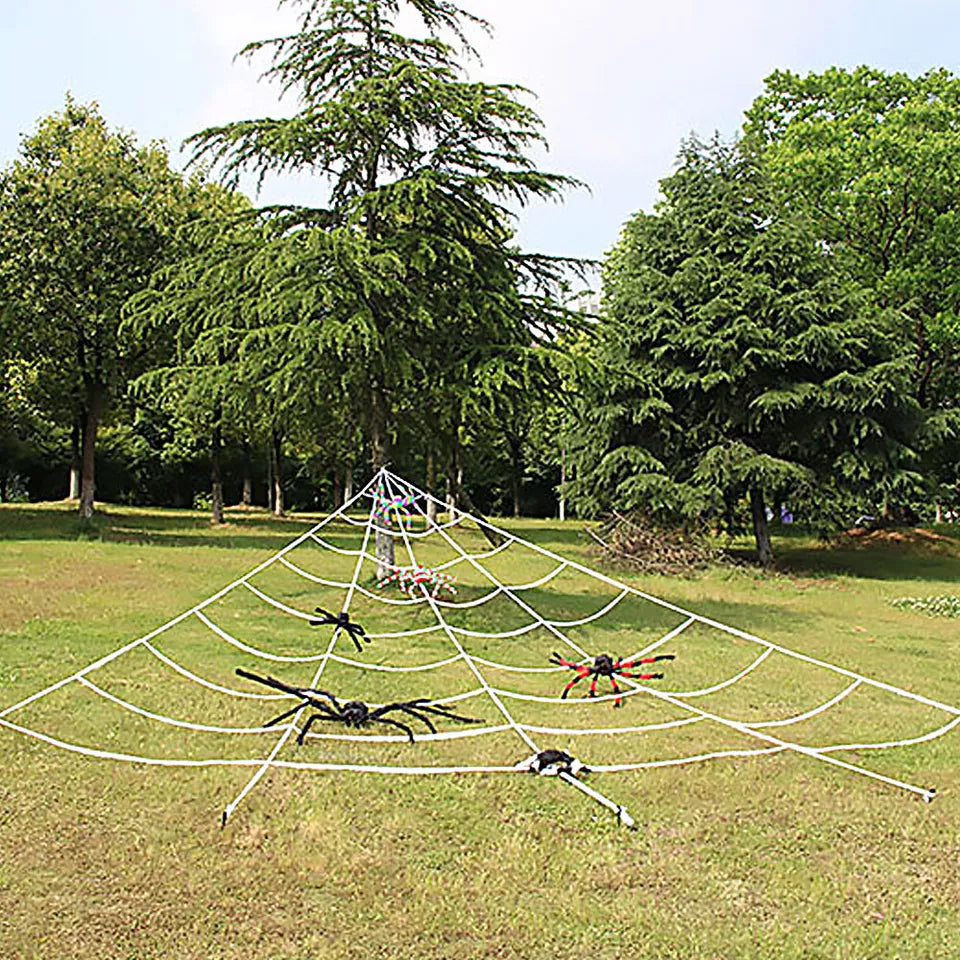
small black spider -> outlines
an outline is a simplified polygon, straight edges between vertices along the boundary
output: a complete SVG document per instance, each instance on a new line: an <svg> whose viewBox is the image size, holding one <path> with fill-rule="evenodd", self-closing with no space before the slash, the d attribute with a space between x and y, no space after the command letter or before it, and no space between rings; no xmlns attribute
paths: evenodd
<svg viewBox="0 0 960 960"><path fill-rule="evenodd" d="M359 728L375 723L394 726L404 731L411 742L415 740L412 729L406 724L383 717L388 712L399 711L407 714L424 723L431 732L436 733L437 729L428 714L464 723L481 723L478 719L465 717L452 713L448 707L430 704L428 698L423 698L386 704L372 709L363 701L350 701L343 704L330 692L311 688L301 688L292 686L270 677L261 677L238 668L235 672L240 676L300 698L300 703L270 720L263 726L271 726L309 706L315 711L308 717L297 738L298 744L302 744L310 728L316 720L341 722L350 727Z"/></svg>
<svg viewBox="0 0 960 960"><path fill-rule="evenodd" d="M322 618L308 621L311 626L325 625L329 624L346 631L355 645L358 652L362 652L363 648L360 639L369 642L364 629L361 625L351 620L347 612L333 613L317 606L316 612L321 614Z"/></svg>
<svg viewBox="0 0 960 960"><path fill-rule="evenodd" d="M555 749L546 749L514 765L516 769L548 776L555 776L563 773L574 776L581 772L587 774L591 772L589 768L571 755L563 751Z"/></svg>

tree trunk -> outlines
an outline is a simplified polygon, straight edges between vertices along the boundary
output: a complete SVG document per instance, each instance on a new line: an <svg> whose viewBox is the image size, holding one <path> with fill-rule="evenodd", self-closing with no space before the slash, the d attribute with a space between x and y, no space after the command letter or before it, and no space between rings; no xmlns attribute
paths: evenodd
<svg viewBox="0 0 960 960"><path fill-rule="evenodd" d="M465 488L461 487L459 493L461 503L478 523L480 531L492 546L498 547L504 542L502 537L489 525L487 520L472 501Z"/></svg>
<svg viewBox="0 0 960 960"><path fill-rule="evenodd" d="M273 450L272 443L268 443L267 456L266 498L267 508L272 512L274 504L274 478Z"/></svg>
<svg viewBox="0 0 960 960"><path fill-rule="evenodd" d="M345 500L343 494L343 490L341 480L341 473L339 460L334 464L333 479L333 505L334 509L340 509L344 504Z"/></svg>
<svg viewBox="0 0 960 960"><path fill-rule="evenodd" d="M515 519L520 519L520 492L523 468L522 461L522 445L518 436L508 433L506 436L511 455L511 490L513 509L513 515Z"/></svg>
<svg viewBox="0 0 960 960"><path fill-rule="evenodd" d="M105 392L100 383L86 387L86 411L82 442L81 483L79 511L80 519L86 521L93 518L95 494L95 458L96 438L102 411Z"/></svg>
<svg viewBox="0 0 960 960"><path fill-rule="evenodd" d="M447 505L448 519L451 522L455 521L457 517L455 498L454 483L452 478L449 474L446 479L444 499Z"/></svg>
<svg viewBox="0 0 960 960"><path fill-rule="evenodd" d="M210 457L211 461L211 491L212 519L213 523L220 524L224 522L224 513L223 490L221 470L221 460L222 432L220 420L221 416L221 409L219 403L214 412L214 424L212 432Z"/></svg>
<svg viewBox="0 0 960 960"><path fill-rule="evenodd" d="M377 471L386 466L389 460L389 439L387 417L387 403L382 387L376 385L373 390L371 415L372 435L373 469ZM375 553L377 560L377 579L384 579L396 570L394 540L393 535L378 528L375 532Z"/></svg>
<svg viewBox="0 0 960 960"><path fill-rule="evenodd" d="M271 430L271 447L273 483L272 494L273 514L278 517L284 516L284 510L283 493L281 480L282 476L281 464L282 458L282 435L276 427Z"/></svg>
<svg viewBox="0 0 960 960"><path fill-rule="evenodd" d="M426 456L426 492L434 497L434 489L436 480L435 475L435 462L433 452L428 452ZM437 502L433 499L427 499L426 512L429 523L435 524L437 520Z"/></svg>
<svg viewBox="0 0 960 960"><path fill-rule="evenodd" d="M459 433L459 425L454 430L450 461L450 467L447 480L446 498L449 505L449 518L451 522L457 519L460 502L463 474Z"/></svg>
<svg viewBox="0 0 960 960"><path fill-rule="evenodd" d="M768 568L773 565L773 555L771 545L763 491L759 486L750 486L750 504L757 551L758 560L763 567Z"/></svg>
<svg viewBox="0 0 960 960"><path fill-rule="evenodd" d="M562 523L566 518L566 502L564 488L566 481L566 449L561 447L560 474L559 514L559 519Z"/></svg>
<svg viewBox="0 0 960 960"><path fill-rule="evenodd" d="M488 524L486 519L473 502L463 484L463 467L459 433L455 437L452 456L451 473L452 481L448 481L448 496L456 507L466 508L461 512L469 512L478 523L480 531L488 541L495 547L501 546L503 539ZM451 520L456 519L455 509L451 509Z"/></svg>
<svg viewBox="0 0 960 960"><path fill-rule="evenodd" d="M250 442L245 438L242 443L242 470L243 478L242 497L241 502L243 506L248 507L252 506L253 492L253 485Z"/></svg>
<svg viewBox="0 0 960 960"><path fill-rule="evenodd" d="M344 488L344 503L352 499L354 494L353 465L348 462L345 467Z"/></svg>
<svg viewBox="0 0 960 960"><path fill-rule="evenodd" d="M81 438L82 430L81 415L79 414L75 417L71 432L71 453L68 500L73 501L79 500L81 488Z"/></svg>

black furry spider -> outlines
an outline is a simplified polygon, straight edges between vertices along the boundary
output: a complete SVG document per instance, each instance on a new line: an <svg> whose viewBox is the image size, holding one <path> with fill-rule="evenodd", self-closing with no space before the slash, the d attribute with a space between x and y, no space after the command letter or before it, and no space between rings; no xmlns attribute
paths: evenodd
<svg viewBox="0 0 960 960"><path fill-rule="evenodd" d="M312 626L331 624L338 628L346 631L355 645L358 652L362 652L363 648L360 639L369 642L364 629L360 624L350 620L349 614L345 611L338 614L316 607L316 612L322 614L322 619L311 620L307 621Z"/></svg>
<svg viewBox="0 0 960 960"><path fill-rule="evenodd" d="M350 701L343 704L331 693L319 689L294 687L271 677L262 677L237 668L238 675L300 698L300 703L270 720L263 726L270 726L292 715L308 705L316 711L309 716L298 735L297 742L301 744L313 723L318 720L343 722L348 727L360 728L376 722L396 727L404 731L411 742L415 740L412 729L406 724L383 717L388 712L399 711L407 714L424 723L431 732L436 733L437 729L428 714L464 723L478 723L483 721L477 719L464 717L451 712L448 708L430 704L427 698L386 704L372 709L362 701Z"/></svg>
<svg viewBox="0 0 960 960"><path fill-rule="evenodd" d="M614 676L619 675L629 678L645 680L663 678L663 673L634 674L630 671L638 664L672 659L676 657L670 654L631 660L624 660L618 657L615 661L608 653L596 656L592 665L581 664L567 660L557 653L553 653L549 662L575 670L577 675L565 686L560 698L566 698L569 692L574 685L587 677L592 677L588 695L592 697L596 696L597 683L601 676L609 678L613 691L617 694L621 693ZM622 699L618 696L614 702L614 708L622 706Z"/></svg>

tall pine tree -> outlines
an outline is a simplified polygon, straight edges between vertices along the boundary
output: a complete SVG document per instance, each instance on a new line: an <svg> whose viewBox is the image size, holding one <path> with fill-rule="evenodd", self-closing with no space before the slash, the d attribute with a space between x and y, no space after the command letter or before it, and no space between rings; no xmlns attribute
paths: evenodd
<svg viewBox="0 0 960 960"><path fill-rule="evenodd" d="M276 257L263 279L259 343L270 345L274 375L288 379L312 375L317 356L333 360L337 379L328 385L353 400L369 431L375 468L388 463L397 410L409 393L428 383L433 394L445 382L457 397L465 375L528 356L541 331L544 336L563 313L538 291L558 278L561 264L512 249L508 205L556 196L575 181L536 169L527 153L543 141L539 117L520 101L521 88L466 80L453 44L469 49L464 30L487 25L448 0L287 0L301 9L300 30L294 35L247 45L244 54L272 56L265 76L297 96L300 110L291 118L248 120L206 130L192 138L196 160L218 165L229 179L251 170L260 175L309 170L327 179L330 194L324 206L276 211L274 228L288 255ZM401 36L394 24L403 9L418 15L424 36ZM383 564L393 563L392 538L378 536L377 550Z"/></svg>

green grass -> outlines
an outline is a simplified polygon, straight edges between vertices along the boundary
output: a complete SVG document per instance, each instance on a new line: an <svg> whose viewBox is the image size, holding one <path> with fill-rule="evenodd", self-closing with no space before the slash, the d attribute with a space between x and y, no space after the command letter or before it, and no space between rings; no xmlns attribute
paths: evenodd
<svg viewBox="0 0 960 960"><path fill-rule="evenodd" d="M603 809L557 780L505 774L386 778L370 774L271 770L221 830L218 815L251 775L241 769L165 770L77 756L0 728L0 958L291 960L347 958L592 958L825 958L955 958L960 952L960 730L918 746L840 754L852 762L939 791L934 803L793 753L590 777L590 783L632 811L640 829L627 832ZM258 511L233 512L227 526L213 530L201 513L110 507L82 530L65 504L0 506L0 710L174 617L251 569L307 528L310 518L273 519ZM621 576L642 591L808 654L953 704L960 704L960 636L955 621L892 607L895 597L957 594L960 541L944 526L940 539L912 536L822 545L797 533L777 540L778 573L721 567L691 579ZM74 683L8 717L65 740L151 757L263 756L273 738L233 738L176 730L133 716ZM269 702L231 701L174 677L143 651L135 651L90 676L106 690L159 713L206 723L256 726L283 708ZM698 701L706 708L759 720L795 714L840 692L842 679L777 656L739 684ZM943 714L884 693L857 691L832 712L779 732L807 743L914 736L945 721ZM524 756L523 743L508 735L411 745L314 741L283 756L371 763L508 763ZM539 738L597 762L651 759L752 744L739 734L703 723L652 736ZM265 606L241 588L204 610L220 627L265 650L308 655L330 636ZM238 689L237 666L301 682L310 665L264 663L221 642L192 617L156 638L158 646L197 673ZM731 676L757 655L753 645L697 626L670 648L679 657L665 666L667 689L689 689ZM471 683L461 664L421 674L374 674L331 662L323 686L373 700L452 693ZM587 650L629 654L677 622L674 613L630 599L598 623L570 631ZM623 707L510 703L519 720L545 725L628 725L680 714L634 696ZM608 587L565 572L524 597L557 620L586 616L611 597ZM359 655L345 642L336 653L374 663L421 663L451 653L448 639L430 634L404 642L375 640ZM547 548L594 566L577 523L505 520L505 525ZM341 596L272 566L255 580L259 588L293 607L335 606ZM479 656L541 666L557 640L536 630L514 641L470 641ZM350 608L369 631L387 632L430 620L422 608L389 607L358 597ZM503 599L449 614L466 630L506 630L523 622ZM536 580L552 566L535 554L511 549L487 562L496 575L513 584ZM290 557L305 570L334 579L351 579L351 558L299 547ZM517 690L556 692L558 677L504 673L490 668L489 681ZM490 586L461 564L458 601L481 596ZM463 701L461 712L499 721L488 698ZM340 547L358 546L358 531L341 523L328 536ZM488 549L475 530L461 535L469 549ZM440 564L448 555L437 545L422 556Z"/></svg>

